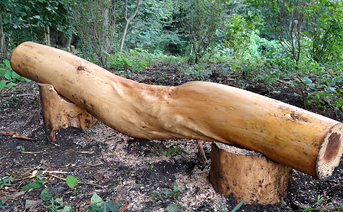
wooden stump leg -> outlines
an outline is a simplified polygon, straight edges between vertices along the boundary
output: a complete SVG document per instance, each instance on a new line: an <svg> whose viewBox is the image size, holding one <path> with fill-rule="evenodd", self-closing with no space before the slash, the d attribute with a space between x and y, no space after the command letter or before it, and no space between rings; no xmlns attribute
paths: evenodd
<svg viewBox="0 0 343 212"><path fill-rule="evenodd" d="M57 130L61 128L66 128L70 126L79 128L86 129L90 127L96 123L97 119L95 118L84 109L78 106L59 95L51 84L39 84L39 88L41 104L43 116L44 124L48 131L53 130Z"/></svg>
<svg viewBox="0 0 343 212"><path fill-rule="evenodd" d="M245 198L247 204L261 204L266 205L281 202L287 193L287 188L291 178L291 168L287 166L273 162L261 154L220 143L214 142L212 145L210 177L210 181L214 188L217 192L226 196L233 194L237 202L241 202Z"/></svg>

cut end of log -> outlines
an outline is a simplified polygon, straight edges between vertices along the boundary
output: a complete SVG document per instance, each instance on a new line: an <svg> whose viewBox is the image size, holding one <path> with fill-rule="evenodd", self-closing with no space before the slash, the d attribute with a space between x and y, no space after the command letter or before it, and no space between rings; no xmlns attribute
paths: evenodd
<svg viewBox="0 0 343 212"><path fill-rule="evenodd" d="M327 178L330 177L335 169L339 164L343 151L343 141L342 137L343 133L343 124L339 123L335 125L334 125L327 135L325 137L321 145L318 156L317 161L316 171L317 173L317 177L322 180Z"/></svg>

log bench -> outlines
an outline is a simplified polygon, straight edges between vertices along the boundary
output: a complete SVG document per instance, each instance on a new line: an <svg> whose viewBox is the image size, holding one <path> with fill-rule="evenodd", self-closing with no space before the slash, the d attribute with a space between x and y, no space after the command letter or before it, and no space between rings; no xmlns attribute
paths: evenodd
<svg viewBox="0 0 343 212"><path fill-rule="evenodd" d="M22 76L40 83L51 85L59 94L87 112L86 117L92 116L116 130L133 137L148 139L197 139L212 142L218 142L231 145L259 153L271 160L282 165L293 168L319 179L325 179L331 176L335 168L339 164L343 149L342 140L343 124L337 121L276 100L234 87L208 82L189 82L179 86L167 86L147 85L120 77L94 64L65 51L31 42L25 42L18 46L12 53L10 62L13 70ZM215 159L220 166L231 166L230 162L226 160ZM44 111L54 105L46 105ZM95 121L92 117L90 124Z"/></svg>

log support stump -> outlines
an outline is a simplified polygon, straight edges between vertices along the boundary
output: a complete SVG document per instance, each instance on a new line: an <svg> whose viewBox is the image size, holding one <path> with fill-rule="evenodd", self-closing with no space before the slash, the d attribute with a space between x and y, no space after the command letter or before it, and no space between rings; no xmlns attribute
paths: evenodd
<svg viewBox="0 0 343 212"><path fill-rule="evenodd" d="M238 203L245 199L247 204L261 204L263 205L280 203L287 194L287 188L291 178L291 168L285 165L273 162L267 158L262 154L220 143L214 142L211 148L211 166L209 178L212 185L217 192L226 196L234 195L235 198Z"/></svg>
<svg viewBox="0 0 343 212"><path fill-rule="evenodd" d="M49 131L53 130L57 130L62 128L73 127L84 129L91 127L92 125L96 123L97 119L95 118L84 109L80 107L59 95L51 84L39 84L40 99L41 103L42 110L44 123L45 128Z"/></svg>

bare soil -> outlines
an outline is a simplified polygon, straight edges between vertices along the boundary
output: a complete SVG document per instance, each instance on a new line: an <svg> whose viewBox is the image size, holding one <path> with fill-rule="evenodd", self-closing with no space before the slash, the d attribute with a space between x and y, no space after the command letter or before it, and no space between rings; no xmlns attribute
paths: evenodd
<svg viewBox="0 0 343 212"><path fill-rule="evenodd" d="M131 138L118 132L99 122L86 131L75 128L60 129L56 134L56 143L50 143L47 138L48 133L43 127L38 88L35 82L22 82L14 88L0 90L0 131L10 131L34 138L36 140L27 140L14 138L10 135L0 134L0 180L12 176L13 180L7 183L0 183L0 199L5 207L0 207L0 211L50 211L45 206L51 205L50 201L42 201L40 194L43 188L31 189L27 191L20 191L24 186L35 181L36 177L30 175L36 171L43 171L44 186L53 192L53 198L63 198L65 205L71 205L74 211L87 211L92 196L95 192L105 201L113 200L121 205L121 211L166 211L175 206L175 211L230 211L238 204L233 196L225 197L216 193L209 182L208 177L210 165L210 143L203 143L205 153L208 160L204 163L198 160L197 141L187 140L144 140ZM312 207L314 211L320 211L324 209L328 211L339 211L340 204L343 203L343 187L341 183L343 175L342 162L328 181L320 181L297 171L293 170L292 177L287 196L282 203L271 205L244 205L237 211L300 211ZM260 83L250 83L239 71L224 75L213 66L211 75L204 77L205 80L243 88L300 107L304 107L300 88L289 86L287 82L282 81L278 84L273 86ZM190 76L183 75L177 68L162 64L142 71L128 74L124 76L143 83L176 86L195 79ZM342 117L335 111L329 108L324 111L314 107L308 109L334 119L341 121ZM78 179L79 183L73 190L68 187L65 179L70 174ZM176 151L167 152L172 148L181 148Z"/></svg>

